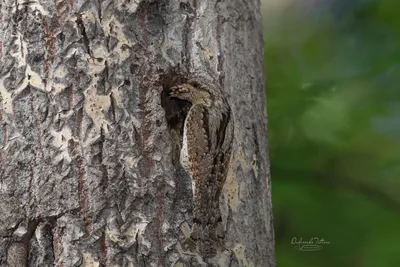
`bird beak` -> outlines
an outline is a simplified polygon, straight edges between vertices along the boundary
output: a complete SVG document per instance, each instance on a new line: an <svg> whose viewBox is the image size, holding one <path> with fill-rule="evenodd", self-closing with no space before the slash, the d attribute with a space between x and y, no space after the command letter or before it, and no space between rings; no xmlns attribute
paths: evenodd
<svg viewBox="0 0 400 267"><path fill-rule="evenodd" d="M177 89L176 87L171 87L173 88L170 88L169 96L171 97L175 97L178 95L176 94L178 90Z"/></svg>

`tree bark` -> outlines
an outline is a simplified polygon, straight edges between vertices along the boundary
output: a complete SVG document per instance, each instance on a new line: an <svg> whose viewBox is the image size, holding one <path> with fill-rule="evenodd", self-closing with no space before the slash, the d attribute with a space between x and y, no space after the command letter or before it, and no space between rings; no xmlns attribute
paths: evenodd
<svg viewBox="0 0 400 267"><path fill-rule="evenodd" d="M41 0L36 1L6 0L1 2L0 126L0 266L275 266L272 212L267 144L261 19L258 0L241 1L237 0L183 1L173 0L59 1ZM180 127L189 106L168 98L168 88L193 77L205 77L219 85L230 104L234 118L234 140L229 172L219 201L226 232L224 239L226 250L212 262L205 263L198 255L184 253L180 244L190 230L193 203L189 177L179 164Z"/></svg>

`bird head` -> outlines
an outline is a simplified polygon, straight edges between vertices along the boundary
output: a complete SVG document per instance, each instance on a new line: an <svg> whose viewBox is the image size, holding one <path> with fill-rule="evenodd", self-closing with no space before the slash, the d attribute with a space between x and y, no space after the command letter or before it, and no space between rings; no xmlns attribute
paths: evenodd
<svg viewBox="0 0 400 267"><path fill-rule="evenodd" d="M182 84L170 88L170 97L172 97L191 102L193 104L208 104L210 100L210 94L206 91L199 88L197 88L189 84Z"/></svg>

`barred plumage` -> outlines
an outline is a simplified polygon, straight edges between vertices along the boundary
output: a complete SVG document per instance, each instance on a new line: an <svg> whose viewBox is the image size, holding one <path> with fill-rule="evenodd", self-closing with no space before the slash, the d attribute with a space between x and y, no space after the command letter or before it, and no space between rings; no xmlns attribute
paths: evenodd
<svg viewBox="0 0 400 267"><path fill-rule="evenodd" d="M200 85L195 82L189 82L172 88L169 96L189 101L192 105L186 117L184 124L183 140L180 158L181 164L192 178L194 204L193 215L193 228L192 237L198 245L198 249L202 255L208 258L215 256L223 234L217 232L222 226L222 220L219 205L219 199L226 177L230 158L233 139L233 123L231 111L229 106L218 87L209 83Z"/></svg>

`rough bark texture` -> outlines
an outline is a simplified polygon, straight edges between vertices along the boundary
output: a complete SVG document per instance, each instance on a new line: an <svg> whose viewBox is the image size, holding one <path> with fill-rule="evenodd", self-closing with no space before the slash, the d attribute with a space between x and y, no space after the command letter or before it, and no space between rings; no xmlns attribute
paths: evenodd
<svg viewBox="0 0 400 267"><path fill-rule="evenodd" d="M227 251L218 258L219 266L274 266L273 230L267 145L261 21L258 0L160 1L141 0L92 1L82 0L39 0L33 1L5 0L1 2L0 121L0 266L61 266L196 266L202 263L195 255L185 255L180 246L191 225L192 205L190 179L179 165L179 129L188 107L166 97L167 89L193 75L213 79L223 90L233 111L235 132L231 164L220 202L226 228L225 240Z"/></svg>

